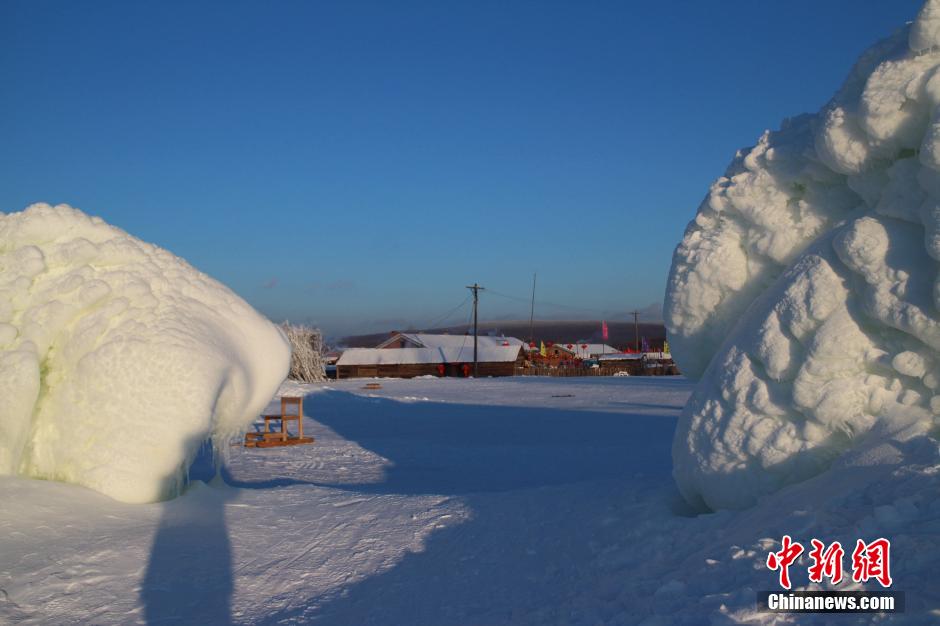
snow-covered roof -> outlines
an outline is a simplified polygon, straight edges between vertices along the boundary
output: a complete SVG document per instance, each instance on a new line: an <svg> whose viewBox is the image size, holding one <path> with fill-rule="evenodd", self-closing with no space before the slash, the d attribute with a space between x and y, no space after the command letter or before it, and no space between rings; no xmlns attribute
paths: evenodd
<svg viewBox="0 0 940 626"><path fill-rule="evenodd" d="M431 348L460 348L469 344L472 354L473 337L469 335L459 335L416 333L396 333L391 337L380 344L377 348L383 348L403 338L418 347ZM523 342L517 338L511 337L480 335L478 339L478 347L487 346L522 346Z"/></svg>
<svg viewBox="0 0 940 626"><path fill-rule="evenodd" d="M387 365L410 364L469 363L473 361L473 342L471 336L465 345L431 348L353 348L345 351L336 365ZM505 346L479 342L478 347L478 362L514 362L518 356L521 344Z"/></svg>
<svg viewBox="0 0 940 626"><path fill-rule="evenodd" d="M572 343L570 350L567 343L560 343L556 342L550 348L546 343L546 350L549 351L554 348L560 348L572 352L575 357L585 359L591 358L594 356L606 353L615 353L620 351L615 348L606 344L590 343ZM536 343L535 351L540 350L540 344ZM582 349L582 345L587 346Z"/></svg>

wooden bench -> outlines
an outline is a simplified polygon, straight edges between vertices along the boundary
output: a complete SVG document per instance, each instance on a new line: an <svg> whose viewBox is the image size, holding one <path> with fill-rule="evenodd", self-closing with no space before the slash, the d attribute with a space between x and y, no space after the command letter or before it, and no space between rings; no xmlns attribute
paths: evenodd
<svg viewBox="0 0 940 626"><path fill-rule="evenodd" d="M246 432L244 446L261 448L311 443L316 440L312 437L305 437L303 431L303 410L301 397L281 397L281 414L270 414L262 415L264 422L264 432ZM298 425L298 436L292 436L288 431L286 424L291 421L296 421ZM271 427L272 422L280 422L280 430L273 431ZM290 410L292 406L297 408L294 410Z"/></svg>

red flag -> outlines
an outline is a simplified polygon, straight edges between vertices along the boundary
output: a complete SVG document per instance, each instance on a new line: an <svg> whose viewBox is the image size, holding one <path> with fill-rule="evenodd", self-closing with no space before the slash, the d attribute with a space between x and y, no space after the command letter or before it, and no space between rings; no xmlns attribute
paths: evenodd
<svg viewBox="0 0 940 626"><path fill-rule="evenodd" d="M602 337L605 342L609 339L608 327L606 321L602 321Z"/></svg>

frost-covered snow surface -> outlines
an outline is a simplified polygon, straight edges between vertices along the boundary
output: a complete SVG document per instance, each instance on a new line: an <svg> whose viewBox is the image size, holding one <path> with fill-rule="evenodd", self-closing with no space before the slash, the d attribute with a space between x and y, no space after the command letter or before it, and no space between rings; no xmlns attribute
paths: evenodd
<svg viewBox="0 0 940 626"><path fill-rule="evenodd" d="M715 182L675 253L666 296L666 320L672 351L684 374L701 379L680 421L673 447L676 480L688 501L715 509L746 507L783 486L804 480L889 441L910 441L935 431L940 410L940 27L940 0L929 0L914 23L864 53L837 94L820 113L787 120L779 131L765 133L755 147L739 152L724 176Z"/></svg>
<svg viewBox="0 0 940 626"><path fill-rule="evenodd" d="M921 625L940 619L938 536L940 529L940 460L935 446L885 446L821 476L781 490L752 509L694 516L685 506L671 476L670 445L677 418L693 386L683 379L646 377L561 379L557 378L380 380L380 390L366 390L362 379L310 385L285 383L279 394L304 395L305 431L316 437L316 444L268 450L231 447L226 464L227 485L194 483L182 497L163 503L127 505L72 485L0 476L0 595L0 624L317 624L322 626L685 625L834 623L831 615L762 614L755 611L756 590L775 589L778 576L763 564L785 532L806 543L811 536L852 546L856 538L890 537L894 589L906 592L907 613L890 616L838 616L837 624L869 624L880 620ZM795 588L808 586L805 558L790 570ZM196 477L209 478L202 456L193 467ZM859 588L844 581L839 589Z"/></svg>
<svg viewBox="0 0 940 626"><path fill-rule="evenodd" d="M173 255L71 207L36 204L19 213L0 214L0 475L17 474L80 484L126 502L149 502L175 495L200 444L209 437L225 439L248 424L267 403L287 373L290 352L282 334L234 293Z"/></svg>

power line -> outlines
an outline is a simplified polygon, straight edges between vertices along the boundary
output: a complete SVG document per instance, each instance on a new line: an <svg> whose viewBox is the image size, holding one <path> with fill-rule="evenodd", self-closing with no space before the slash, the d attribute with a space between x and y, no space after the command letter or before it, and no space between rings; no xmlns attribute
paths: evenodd
<svg viewBox="0 0 940 626"><path fill-rule="evenodd" d="M625 314L628 312L614 312L588 308L545 301L540 299L538 302L540 306L546 306L567 309L575 311L590 313L598 315L601 317ZM488 288L487 292L492 295L528 304L529 304L531 299L502 293Z"/></svg>
<svg viewBox="0 0 940 626"><path fill-rule="evenodd" d="M446 313L435 318L422 328L431 329L437 324L444 322L468 303L471 297L470 295L467 295L461 303Z"/></svg>
<svg viewBox="0 0 940 626"><path fill-rule="evenodd" d="M487 289L489 294L521 302L528 303L530 302L529 298L524 298L507 294L502 293L491 289Z"/></svg>
<svg viewBox="0 0 940 626"><path fill-rule="evenodd" d="M580 311L584 312L599 313L598 310L582 307L551 302L539 299L539 304L541 305ZM489 293L496 296L528 304L530 303L530 298L526 298L507 294L488 289Z"/></svg>

